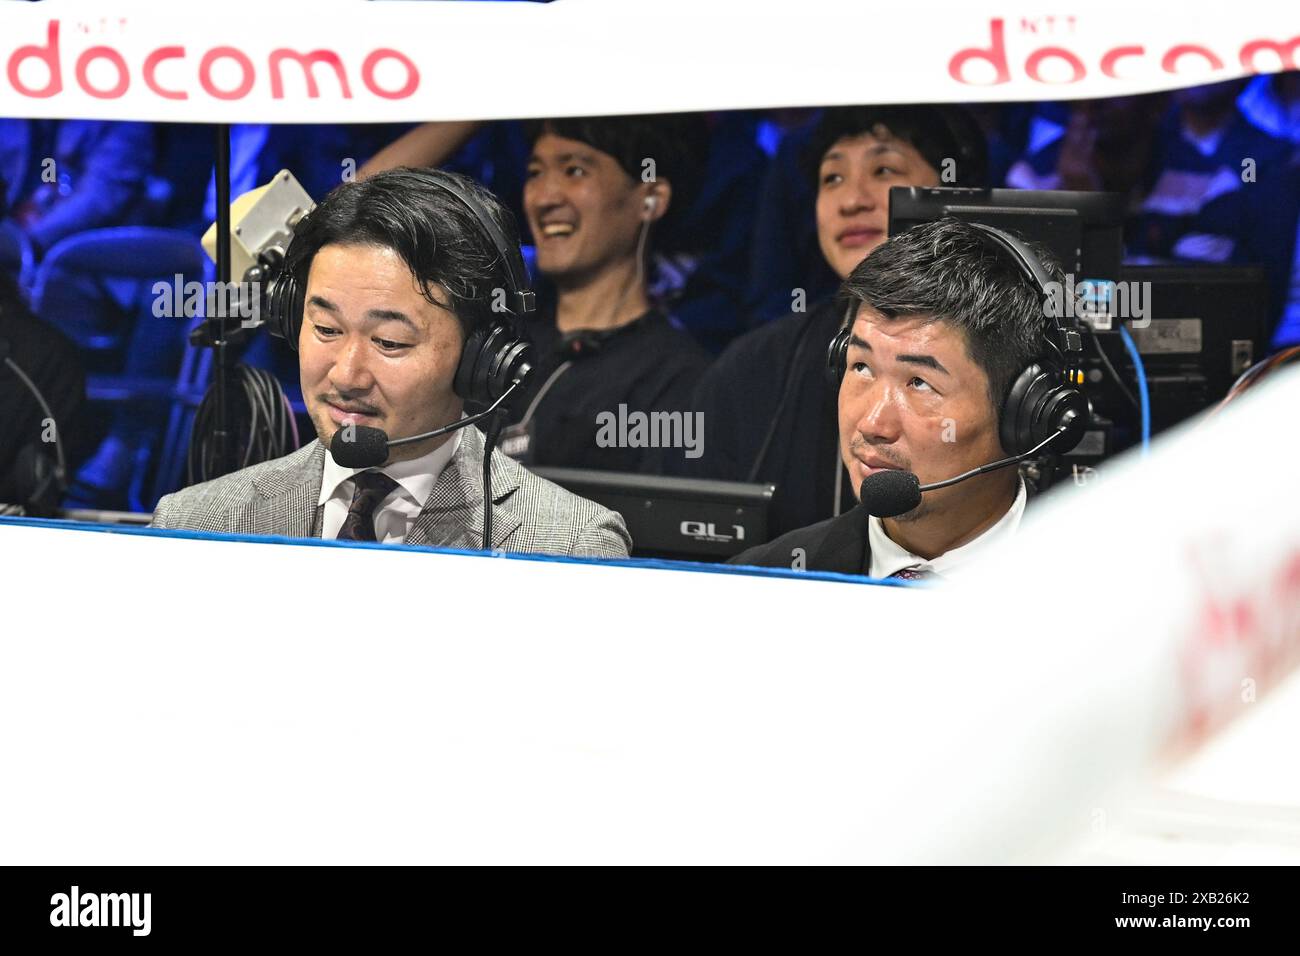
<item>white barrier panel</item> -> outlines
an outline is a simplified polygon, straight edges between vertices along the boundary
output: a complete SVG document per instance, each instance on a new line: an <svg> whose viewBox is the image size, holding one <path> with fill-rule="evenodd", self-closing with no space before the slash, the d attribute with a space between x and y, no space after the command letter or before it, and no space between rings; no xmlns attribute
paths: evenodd
<svg viewBox="0 0 1300 956"><path fill-rule="evenodd" d="M195 863L1001 861L1044 858L1085 830L1104 795L1184 751L1282 680L1300 648L1300 515L1293 410L1300 406L1300 377L1294 373L1250 392L1210 423L1160 442L1149 460L1115 463L1102 482L1042 501L1011 543L968 580L929 591L863 584L404 551L113 534L0 523L0 577L5 587L0 696L0 862L60 864Z"/></svg>
<svg viewBox="0 0 1300 956"><path fill-rule="evenodd" d="M199 122L364 122L510 118L896 102L1013 101L1130 95L1294 68L1300 40L1293 6L1193 0L1172 8L1111 0L1069 4L1031 0L1009 5L949 0L890 5L832 0L747 0L743 3L654 0L559 0L553 3L413 2L224 0L220 4L147 0L44 0L40 3L0 3L0 116Z"/></svg>

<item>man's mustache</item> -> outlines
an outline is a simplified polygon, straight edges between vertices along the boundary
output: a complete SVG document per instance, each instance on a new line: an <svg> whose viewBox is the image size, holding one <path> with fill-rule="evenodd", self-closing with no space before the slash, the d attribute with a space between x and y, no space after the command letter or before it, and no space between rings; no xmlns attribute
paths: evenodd
<svg viewBox="0 0 1300 956"><path fill-rule="evenodd" d="M370 406L362 404L328 396L320 396L321 401L325 402L347 411L374 416L379 414L379 410Z"/></svg>
<svg viewBox="0 0 1300 956"><path fill-rule="evenodd" d="M886 446L874 444L865 440L859 435L855 435L850 441L850 450L855 451L861 449L867 449L871 455L883 459L893 467L907 471L911 471L911 462L891 452Z"/></svg>

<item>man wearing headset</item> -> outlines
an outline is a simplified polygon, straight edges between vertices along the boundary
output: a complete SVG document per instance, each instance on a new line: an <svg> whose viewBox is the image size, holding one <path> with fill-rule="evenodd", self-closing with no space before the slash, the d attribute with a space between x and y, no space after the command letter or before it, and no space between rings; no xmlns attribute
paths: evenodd
<svg viewBox="0 0 1300 956"><path fill-rule="evenodd" d="M839 453L855 496L860 496L863 481L877 472L896 468L914 473L924 486L1023 452L1054 431L1050 415L1028 430L1019 408L1054 409L1072 421L1086 414L1086 401L1076 389L1063 387L1047 361L1049 323L1042 294L1014 259L978 228L951 218L915 227L880 246L851 272L840 291L854 306L853 326L835 341L847 347L832 353L832 371L838 379ZM922 494L920 504L894 517L875 517L866 501L841 515L792 532L736 556L732 563L899 578L945 577L974 561L992 545L1015 532L1025 509L1028 489L1013 466ZM1063 282L1061 269L1039 248L1024 244L1048 281ZM1067 451L1071 436L1062 436L1043 451ZM1031 381L1036 391L1024 402L1024 390Z"/></svg>
<svg viewBox="0 0 1300 956"><path fill-rule="evenodd" d="M514 341L496 306L520 291L517 235L512 218L490 193L465 176L430 170L399 169L335 188L298 226L286 257L283 281L289 306L272 303L272 322L298 351L303 396L319 437L295 453L163 497L154 515L153 527L328 538L474 549L484 548L483 436L472 426L387 450L387 460L378 468L344 467L329 449L336 432L351 426L382 430L390 440L419 435L461 420L465 401L489 401L481 376ZM492 452L492 549L596 557L626 557L631 543L621 517L533 475L497 451Z"/></svg>
<svg viewBox="0 0 1300 956"><path fill-rule="evenodd" d="M815 276L808 275L808 288L790 289L792 313L767 323L733 342L698 382L690 403L704 423L704 452L698 459L664 459L669 471L692 477L776 484L768 526L778 535L852 508L852 495L840 476L833 398L824 386L824 345L843 323L844 306L830 297L815 299ZM889 214L889 191L892 186L983 185L986 147L975 121L959 107L919 106L848 106L825 110L806 147L803 174L815 186L816 240L829 270L842 282L872 250L885 241Z"/></svg>

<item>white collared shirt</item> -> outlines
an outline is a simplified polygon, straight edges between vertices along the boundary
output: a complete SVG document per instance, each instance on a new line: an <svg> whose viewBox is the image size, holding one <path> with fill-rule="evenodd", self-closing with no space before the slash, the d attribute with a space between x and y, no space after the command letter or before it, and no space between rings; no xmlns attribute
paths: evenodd
<svg viewBox="0 0 1300 956"><path fill-rule="evenodd" d="M423 456L390 464L378 469L397 482L399 486L376 505L373 515L377 543L403 543L413 523L423 509L438 479L455 454L461 438L461 432L457 430L450 439L434 450ZM318 504L324 505L321 538L335 540L348 513L355 487L352 476L366 469L346 468L337 464L327 449Z"/></svg>
<svg viewBox="0 0 1300 956"><path fill-rule="evenodd" d="M911 553L893 541L886 532L881 518L873 516L869 518L868 532L871 555L870 576L874 578L886 578L906 568L915 568L947 577L960 567L969 566L975 558L1004 539L1013 535L1018 528L1027 503L1027 491L1022 478L1016 497L1008 511L994 524L968 543L944 553L931 560L925 559Z"/></svg>

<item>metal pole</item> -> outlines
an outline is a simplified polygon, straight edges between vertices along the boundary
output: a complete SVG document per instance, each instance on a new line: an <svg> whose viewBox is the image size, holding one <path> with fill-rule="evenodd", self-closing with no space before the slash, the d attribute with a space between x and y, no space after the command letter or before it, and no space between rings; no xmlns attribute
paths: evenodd
<svg viewBox="0 0 1300 956"><path fill-rule="evenodd" d="M214 470L212 477L222 476L231 471L228 427L227 386L226 322L231 275L230 164L230 126L223 123L216 126L215 186L217 213L217 240L216 253L217 279L221 283L219 294L208 298L217 302L217 333L214 358L215 391Z"/></svg>

